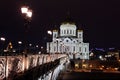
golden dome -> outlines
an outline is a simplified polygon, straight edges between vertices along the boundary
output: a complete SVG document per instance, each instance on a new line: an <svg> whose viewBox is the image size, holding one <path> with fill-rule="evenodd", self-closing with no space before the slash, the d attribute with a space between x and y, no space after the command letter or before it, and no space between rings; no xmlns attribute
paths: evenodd
<svg viewBox="0 0 120 80"><path fill-rule="evenodd" d="M84 30L77 30L78 32L82 32Z"/></svg>
<svg viewBox="0 0 120 80"><path fill-rule="evenodd" d="M59 30L54 29L56 30L53 30L53 32L57 32Z"/></svg>

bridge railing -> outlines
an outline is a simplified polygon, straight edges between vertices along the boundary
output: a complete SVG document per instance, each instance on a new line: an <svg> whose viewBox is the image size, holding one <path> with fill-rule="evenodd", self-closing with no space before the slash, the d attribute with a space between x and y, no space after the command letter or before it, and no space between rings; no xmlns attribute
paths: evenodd
<svg viewBox="0 0 120 80"><path fill-rule="evenodd" d="M23 55L9 56L0 56L0 80L1 80L15 74L22 73L25 71L40 65L44 65L43 64L51 62L55 60L66 56L65 54L37 54L35 55L29 55L25 56L27 55Z"/></svg>

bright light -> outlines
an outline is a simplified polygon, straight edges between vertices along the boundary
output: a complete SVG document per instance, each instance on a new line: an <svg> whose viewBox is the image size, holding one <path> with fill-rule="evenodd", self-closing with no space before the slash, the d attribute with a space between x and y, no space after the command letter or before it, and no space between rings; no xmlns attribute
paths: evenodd
<svg viewBox="0 0 120 80"><path fill-rule="evenodd" d="M77 64L75 64L75 67L78 68L80 66Z"/></svg>
<svg viewBox="0 0 120 80"><path fill-rule="evenodd" d="M115 68L113 69L117 71L118 69L119 68Z"/></svg>
<svg viewBox="0 0 120 80"><path fill-rule="evenodd" d="M42 49L43 49L42 45L41 48Z"/></svg>
<svg viewBox="0 0 120 80"><path fill-rule="evenodd" d="M104 65L101 66L104 68Z"/></svg>
<svg viewBox="0 0 120 80"><path fill-rule="evenodd" d="M1 41L5 41L5 38L3 37L0 38Z"/></svg>
<svg viewBox="0 0 120 80"><path fill-rule="evenodd" d="M27 13L28 11L28 7L22 7L21 10L22 13Z"/></svg>
<svg viewBox="0 0 120 80"><path fill-rule="evenodd" d="M102 56L99 56L100 59L102 59Z"/></svg>
<svg viewBox="0 0 120 80"><path fill-rule="evenodd" d="M16 50L13 50L13 52L16 52Z"/></svg>
<svg viewBox="0 0 120 80"><path fill-rule="evenodd" d="M30 9L28 12L27 10L27 15L26 16L30 18L32 17L32 11Z"/></svg>
<svg viewBox="0 0 120 80"><path fill-rule="evenodd" d="M29 46L32 46L32 44L29 44Z"/></svg>
<svg viewBox="0 0 120 80"><path fill-rule="evenodd" d="M32 16L32 10L29 10L29 8L25 6L21 8L21 12L27 16L25 17L31 18Z"/></svg>
<svg viewBox="0 0 120 80"><path fill-rule="evenodd" d="M103 60L103 56L100 55L99 58L101 60Z"/></svg>
<svg viewBox="0 0 120 80"><path fill-rule="evenodd" d="M118 61L120 62L120 58Z"/></svg>
<svg viewBox="0 0 120 80"><path fill-rule="evenodd" d="M22 44L22 41L18 41L18 44Z"/></svg>
<svg viewBox="0 0 120 80"><path fill-rule="evenodd" d="M92 69L93 65L91 63L89 67L91 67Z"/></svg>
<svg viewBox="0 0 120 80"><path fill-rule="evenodd" d="M4 50L4 52L7 52L9 50Z"/></svg>
<svg viewBox="0 0 120 80"><path fill-rule="evenodd" d="M36 45L37 48L40 46Z"/></svg>
<svg viewBox="0 0 120 80"><path fill-rule="evenodd" d="M94 56L94 53L92 52L91 51L90 56Z"/></svg>
<svg viewBox="0 0 120 80"><path fill-rule="evenodd" d="M52 31L48 30L47 33L50 35L52 35Z"/></svg>
<svg viewBox="0 0 120 80"><path fill-rule="evenodd" d="M86 68L88 66L86 64L82 64L82 67Z"/></svg>
<svg viewBox="0 0 120 80"><path fill-rule="evenodd" d="M41 54L40 50L38 53L39 54Z"/></svg>

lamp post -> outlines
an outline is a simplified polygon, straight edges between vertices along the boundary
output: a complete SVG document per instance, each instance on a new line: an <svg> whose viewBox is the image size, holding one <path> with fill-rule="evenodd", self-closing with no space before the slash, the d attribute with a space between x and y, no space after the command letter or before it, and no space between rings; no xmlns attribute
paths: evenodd
<svg viewBox="0 0 120 80"><path fill-rule="evenodd" d="M24 6L22 7L21 8L21 12L23 16L25 23L24 22L25 32L25 48L24 52L25 56L25 63L23 64L25 64L24 68L25 66L24 71L26 71L28 67L27 66L27 61L26 63L27 59L26 61L27 57L27 37L30 21L31 23L32 13L33 13L31 9L30 10L28 6Z"/></svg>
<svg viewBox="0 0 120 80"><path fill-rule="evenodd" d="M20 53L20 49L22 42L23 41L18 41L19 47L19 55Z"/></svg>
<svg viewBox="0 0 120 80"><path fill-rule="evenodd" d="M37 45L35 46L36 50L35 48L36 52L35 50L36 54L38 54L39 50L38 52L39 48L39 46Z"/></svg>
<svg viewBox="0 0 120 80"><path fill-rule="evenodd" d="M47 33L51 36L52 35L52 31L50 30L48 30ZM49 45L49 50L48 48L49 51L49 55L50 53L50 42L48 43Z"/></svg>
<svg viewBox="0 0 120 80"><path fill-rule="evenodd" d="M6 80L6 75L7 71L6 73L7 69L6 71L7 67L7 52L5 55L6 62L5 60L5 80ZM6 39L3 37L1 37L0 40L4 43ZM4 47L2 51L4 52Z"/></svg>
<svg viewBox="0 0 120 80"><path fill-rule="evenodd" d="M3 37L2 38L1 36L0 41L2 41L2 43L4 43L6 39ZM3 49L2 51L4 52L4 51L4 45L2 49Z"/></svg>
<svg viewBox="0 0 120 80"><path fill-rule="evenodd" d="M33 13L31 9L30 10L28 6L24 6L22 7L21 8L21 12L23 15L25 22L24 24L26 37L25 38L27 37L29 26L30 21L31 23L32 13ZM27 43L26 38L25 40L25 49L24 53L27 54L27 45L26 47Z"/></svg>

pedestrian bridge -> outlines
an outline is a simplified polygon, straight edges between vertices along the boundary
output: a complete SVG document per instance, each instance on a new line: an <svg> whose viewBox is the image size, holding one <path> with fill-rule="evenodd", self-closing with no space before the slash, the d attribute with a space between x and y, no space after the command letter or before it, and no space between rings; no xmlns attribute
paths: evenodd
<svg viewBox="0 0 120 80"><path fill-rule="evenodd" d="M38 54L34 55L24 55L8 56L0 56L0 80L56 80L57 77L59 73L62 69L66 67L67 63L69 63L68 56L65 54Z"/></svg>

